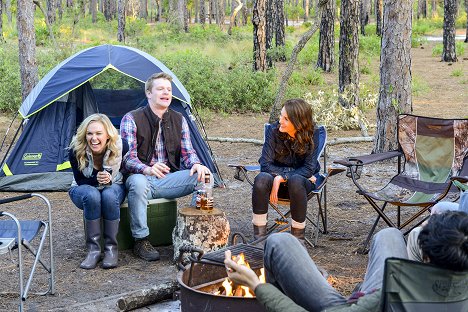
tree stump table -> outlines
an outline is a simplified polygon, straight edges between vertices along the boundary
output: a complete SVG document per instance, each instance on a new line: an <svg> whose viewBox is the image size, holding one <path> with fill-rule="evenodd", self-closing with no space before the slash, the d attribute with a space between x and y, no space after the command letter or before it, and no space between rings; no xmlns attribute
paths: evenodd
<svg viewBox="0 0 468 312"><path fill-rule="evenodd" d="M216 208L209 211L203 210L199 210L195 208L188 207L179 209L177 217L176 225L173 231L172 235L174 250L174 260L177 261L179 259L180 247L185 246L193 246L202 249L205 253L223 248L227 245L230 233L230 226L224 212ZM182 260L185 264L188 260L189 254L185 254Z"/></svg>

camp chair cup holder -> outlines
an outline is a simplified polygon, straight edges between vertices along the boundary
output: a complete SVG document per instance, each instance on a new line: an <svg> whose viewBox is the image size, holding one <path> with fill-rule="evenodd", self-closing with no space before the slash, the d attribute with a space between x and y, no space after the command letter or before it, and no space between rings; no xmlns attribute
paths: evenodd
<svg viewBox="0 0 468 312"><path fill-rule="evenodd" d="M32 198L39 198L47 208L47 217L37 220L22 220L12 213L4 211L0 211L0 255L10 253L10 258L13 262L13 250L17 250L18 261L19 301L18 310L23 311L25 302L30 294L30 288L37 269L43 269L46 274L47 280L47 288L41 292L33 293L37 295L55 294L55 271L53 254L52 225L51 205L47 198L40 194L32 193L4 199L0 199L0 205L8 203L16 202ZM34 259L30 267L27 271L29 274L25 282L25 264L23 256L26 251L31 253ZM35 206L28 205L28 209ZM6 221L4 217L9 217Z"/></svg>

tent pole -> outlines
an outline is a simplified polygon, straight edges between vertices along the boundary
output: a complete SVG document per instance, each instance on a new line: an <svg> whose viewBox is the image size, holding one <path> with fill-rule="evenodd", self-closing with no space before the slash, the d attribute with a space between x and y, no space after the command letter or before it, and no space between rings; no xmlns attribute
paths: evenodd
<svg viewBox="0 0 468 312"><path fill-rule="evenodd" d="M222 177L214 155L212 151L211 147L208 141L208 137L203 123L194 104L192 106L194 110L197 123L199 124L199 127L201 131L201 133L210 153L211 157L213 160L213 164L215 167L217 171L217 173L222 183L222 188L226 187Z"/></svg>
<svg viewBox="0 0 468 312"><path fill-rule="evenodd" d="M2 168L6 160L7 156L10 151L10 150L13 145L14 144L10 144L7 150L4 155L4 156L0 165L0 168ZM21 126L19 126L11 142L11 143L15 142L16 138L18 134L22 128L22 124ZM3 143L2 146L3 148Z"/></svg>
<svg viewBox="0 0 468 312"><path fill-rule="evenodd" d="M7 129L4 137L1 144L0 149L0 153L1 151L2 150L6 139L10 129L12 125L16 119L19 113L19 111L17 111L10 124Z"/></svg>

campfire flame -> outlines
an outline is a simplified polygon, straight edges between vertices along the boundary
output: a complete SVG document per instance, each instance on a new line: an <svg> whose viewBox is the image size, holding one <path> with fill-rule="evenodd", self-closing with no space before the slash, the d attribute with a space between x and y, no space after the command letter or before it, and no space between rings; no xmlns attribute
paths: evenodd
<svg viewBox="0 0 468 312"><path fill-rule="evenodd" d="M233 283L229 278L225 278L219 290L214 293L216 295L235 296L239 297L252 298L254 297L254 293L247 286L235 285ZM244 265L250 269L249 263L245 260L245 255L242 253L237 256L232 256L232 258L235 262L239 264ZM265 283L265 277L264 268L260 269L261 274L259 275L259 279L261 283Z"/></svg>

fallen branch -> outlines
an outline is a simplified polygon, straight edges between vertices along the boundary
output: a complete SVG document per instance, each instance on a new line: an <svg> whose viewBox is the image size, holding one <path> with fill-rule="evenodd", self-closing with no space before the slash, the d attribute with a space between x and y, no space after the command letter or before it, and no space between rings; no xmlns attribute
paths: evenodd
<svg viewBox="0 0 468 312"><path fill-rule="evenodd" d="M120 311L127 311L146 306L159 302L163 300L171 299L175 291L179 289L179 285L177 281L171 281L148 289L144 289L134 292L126 294L117 300L117 305Z"/></svg>
<svg viewBox="0 0 468 312"><path fill-rule="evenodd" d="M370 136L368 137L359 137L339 138L335 138L328 141L327 140L327 145L330 146L349 143L372 142L374 138L374 137ZM263 145L263 140L244 138L236 138L214 137L207 137L208 142L209 141L221 142L240 143L251 143L255 145Z"/></svg>

